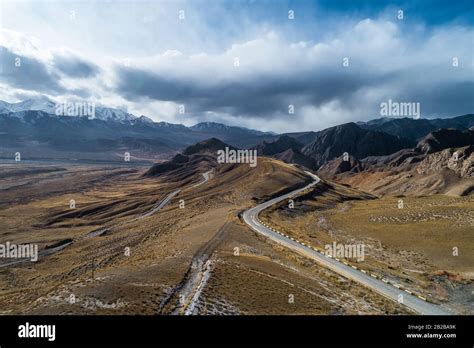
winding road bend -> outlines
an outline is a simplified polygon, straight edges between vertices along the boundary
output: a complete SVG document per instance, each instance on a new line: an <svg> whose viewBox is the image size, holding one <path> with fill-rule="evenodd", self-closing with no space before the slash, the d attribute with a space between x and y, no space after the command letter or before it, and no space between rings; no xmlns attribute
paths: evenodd
<svg viewBox="0 0 474 348"><path fill-rule="evenodd" d="M424 298L414 295L408 290L404 290L397 284L393 285L385 279L380 279L375 275L366 272L344 263L324 254L324 253L276 230L260 221L257 215L262 211L272 205L294 196L314 186L320 182L320 178L307 171L305 172L315 180L306 186L270 200L249 209L243 213L243 218L246 224L253 230L267 237L280 244L316 261L316 262L347 278L357 282L390 299L397 302L402 299L401 303L417 313L425 315L444 315L453 314L440 306L426 301Z"/></svg>
<svg viewBox="0 0 474 348"><path fill-rule="evenodd" d="M159 211L167 205L171 199L181 192L180 188L179 190L174 191L169 194L158 204L149 211L140 216L139 218L142 218L150 216ZM203 178L203 180L192 186L190 187L193 188L197 187L205 183L211 178L210 175L213 171L214 170L210 170L202 174Z"/></svg>

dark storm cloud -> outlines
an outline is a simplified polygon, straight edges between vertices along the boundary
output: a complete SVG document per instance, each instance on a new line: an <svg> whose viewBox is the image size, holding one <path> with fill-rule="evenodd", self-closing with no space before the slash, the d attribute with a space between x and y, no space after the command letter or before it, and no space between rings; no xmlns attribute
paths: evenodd
<svg viewBox="0 0 474 348"><path fill-rule="evenodd" d="M46 93L57 94L65 92L65 90L59 83L60 78L56 73L49 71L44 63L34 58L16 54L4 47L0 47L0 58L2 70L0 76L0 80L12 87Z"/></svg>
<svg viewBox="0 0 474 348"><path fill-rule="evenodd" d="M100 71L99 67L78 57L70 56L59 55L54 57L54 66L60 71L70 77L75 78L87 78L96 76Z"/></svg>
<svg viewBox="0 0 474 348"><path fill-rule="evenodd" d="M116 91L132 102L144 97L156 100L165 101L170 101L188 106L190 111L200 112L210 110L257 117L274 117L275 112L286 112L289 104L302 102L319 105L335 99L347 99L361 88L374 85L378 80L387 78L386 76L376 77L369 75L358 74L342 71L327 71L323 72L309 71L289 76L280 76L256 75L251 78L209 84L206 77L199 81L168 77L164 77L149 71L119 67L117 71L118 82Z"/></svg>
<svg viewBox="0 0 474 348"><path fill-rule="evenodd" d="M441 116L447 115L452 116L456 116L474 112L474 82L470 81L462 81L458 82L446 81L445 83L421 89L412 89L409 94L405 94L404 99L421 103L421 115L424 116L428 115Z"/></svg>

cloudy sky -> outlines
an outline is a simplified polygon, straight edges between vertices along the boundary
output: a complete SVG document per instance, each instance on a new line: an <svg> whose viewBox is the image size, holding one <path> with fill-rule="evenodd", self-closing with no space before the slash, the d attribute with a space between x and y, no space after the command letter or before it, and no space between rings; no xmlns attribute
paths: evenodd
<svg viewBox="0 0 474 348"><path fill-rule="evenodd" d="M472 1L354 1L344 0L322 1L225 1L221 0L191 1L4 1L0 2L0 56L1 60L0 99L13 102L41 95L56 101L87 101L106 106L122 108L138 116L143 114L155 120L191 125L205 120L277 132L321 129L341 123L380 117L380 104L388 101L420 103L422 117L449 117L474 112L474 13ZM289 105L294 105L294 114L289 113ZM184 113L180 113L180 105L184 105ZM18 57L22 66L15 66Z"/></svg>

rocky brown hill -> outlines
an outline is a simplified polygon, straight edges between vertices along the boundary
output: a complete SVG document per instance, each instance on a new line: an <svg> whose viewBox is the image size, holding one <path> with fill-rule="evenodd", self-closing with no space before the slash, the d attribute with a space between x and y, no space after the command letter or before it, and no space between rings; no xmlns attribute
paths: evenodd
<svg viewBox="0 0 474 348"><path fill-rule="evenodd" d="M390 154L405 148L410 148L414 146L414 142L408 139L398 137L385 133L363 129L354 123L347 123L318 132L314 141L303 147L302 153L307 156L314 159L319 167L327 162L339 157L345 153L347 153L355 158L360 159L370 156L378 156Z"/></svg>
<svg viewBox="0 0 474 348"><path fill-rule="evenodd" d="M362 190L381 195L421 195L439 193L458 195L465 195L471 193L474 189L474 142L472 138L473 130L463 131L444 129L429 134L419 142L415 148L401 150L387 156L370 156L358 161L351 157L347 162L343 160L342 156L323 165L318 172L322 177L329 178L338 182L350 185Z"/></svg>

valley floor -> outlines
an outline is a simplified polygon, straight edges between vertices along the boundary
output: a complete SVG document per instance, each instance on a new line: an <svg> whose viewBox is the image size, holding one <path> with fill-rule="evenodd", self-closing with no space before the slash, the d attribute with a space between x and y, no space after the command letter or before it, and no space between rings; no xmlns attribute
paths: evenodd
<svg viewBox="0 0 474 348"><path fill-rule="evenodd" d="M3 166L0 171L0 243L37 244L42 251L53 250L34 263L29 261L7 266L0 258L0 310L2 314L339 314L396 314L411 313L406 308L332 272L305 258L258 235L247 227L240 218L242 211L288 187L303 186L307 179L298 169L278 161L262 158L258 167L230 166L216 169L205 184L196 185L203 181L202 173L191 173L177 181L143 177L144 169L118 166L22 165ZM288 211L280 207L266 211L262 216L276 226L321 245L335 238L364 240L371 247L365 267L399 279L438 302L449 303L460 312L473 313L468 292L472 290L472 248L469 226L472 222L472 198L424 198L419 201L407 199L404 213L390 210L393 200L345 200L336 204L331 201L342 193L335 189L332 197L320 192L295 202L296 210ZM452 260L442 251L456 245L460 246L459 258ZM428 223L433 214L444 214L445 218L435 218L439 229L432 229ZM169 195L178 190L164 205L160 205ZM421 203L426 208L417 211Z"/></svg>

